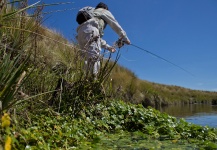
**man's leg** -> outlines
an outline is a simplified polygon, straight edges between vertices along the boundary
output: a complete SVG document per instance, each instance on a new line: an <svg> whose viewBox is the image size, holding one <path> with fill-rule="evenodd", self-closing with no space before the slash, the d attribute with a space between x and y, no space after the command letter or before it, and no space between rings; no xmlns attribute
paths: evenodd
<svg viewBox="0 0 217 150"><path fill-rule="evenodd" d="M78 39L77 37L81 50L82 48L82 56L84 59L85 60L84 65L84 69L86 73L87 74L91 74L95 76L97 76L98 73L100 68L100 63L99 59L101 48L101 44L99 35L99 31L98 29L94 27L88 26L88 27L79 32Z"/></svg>

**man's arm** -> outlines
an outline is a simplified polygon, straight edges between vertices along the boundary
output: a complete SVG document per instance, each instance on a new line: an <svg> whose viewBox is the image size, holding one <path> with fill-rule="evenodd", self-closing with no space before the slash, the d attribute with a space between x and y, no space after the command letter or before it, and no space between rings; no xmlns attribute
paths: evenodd
<svg viewBox="0 0 217 150"><path fill-rule="evenodd" d="M114 47L111 47L111 46L107 44L105 40L101 39L101 47L108 50L113 53L116 51Z"/></svg>
<svg viewBox="0 0 217 150"><path fill-rule="evenodd" d="M130 41L127 36L125 31L122 28L114 17L111 13L110 11L103 9L98 9L93 12L97 14L96 15L101 17L105 22L109 24L109 25L119 36L126 44L130 44Z"/></svg>

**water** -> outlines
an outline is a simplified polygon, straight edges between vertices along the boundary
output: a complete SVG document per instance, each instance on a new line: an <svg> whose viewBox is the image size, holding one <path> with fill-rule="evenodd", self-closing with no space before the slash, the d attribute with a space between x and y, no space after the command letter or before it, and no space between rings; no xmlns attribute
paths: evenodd
<svg viewBox="0 0 217 150"><path fill-rule="evenodd" d="M217 114L201 113L197 113L199 114L194 114L196 115L188 117L184 118L187 119L185 120L192 123L197 124L204 126L217 127Z"/></svg>
<svg viewBox="0 0 217 150"><path fill-rule="evenodd" d="M180 105L164 107L159 110L162 112L164 112L175 117L179 118L183 118L187 121L192 123L204 126L214 127L217 128L217 106L206 104L194 104L190 105Z"/></svg>

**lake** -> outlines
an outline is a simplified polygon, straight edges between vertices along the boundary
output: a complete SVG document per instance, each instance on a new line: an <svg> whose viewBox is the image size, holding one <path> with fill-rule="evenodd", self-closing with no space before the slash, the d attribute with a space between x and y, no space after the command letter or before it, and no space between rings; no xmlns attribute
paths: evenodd
<svg viewBox="0 0 217 150"><path fill-rule="evenodd" d="M179 118L183 118L187 121L192 123L204 126L217 127L217 107L216 105L202 104L194 104L190 105L178 105L163 107L159 109L162 112L164 112L172 116Z"/></svg>

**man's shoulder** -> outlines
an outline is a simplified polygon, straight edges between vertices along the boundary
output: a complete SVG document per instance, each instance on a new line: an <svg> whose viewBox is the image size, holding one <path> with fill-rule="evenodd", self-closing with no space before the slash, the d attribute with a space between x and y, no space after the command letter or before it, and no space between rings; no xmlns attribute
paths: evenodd
<svg viewBox="0 0 217 150"><path fill-rule="evenodd" d="M113 16L111 12L108 10L101 8L97 8L99 9L95 9L94 12L95 15L98 16L106 15L107 16Z"/></svg>

